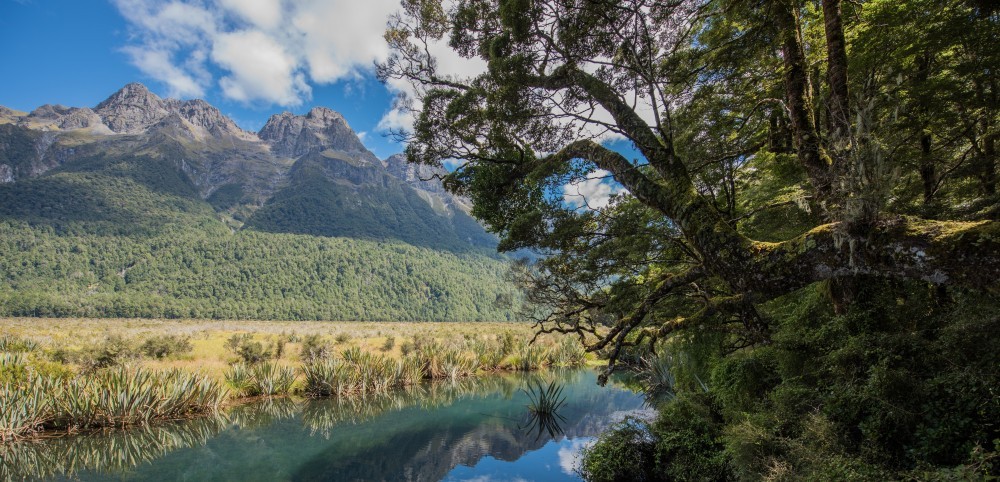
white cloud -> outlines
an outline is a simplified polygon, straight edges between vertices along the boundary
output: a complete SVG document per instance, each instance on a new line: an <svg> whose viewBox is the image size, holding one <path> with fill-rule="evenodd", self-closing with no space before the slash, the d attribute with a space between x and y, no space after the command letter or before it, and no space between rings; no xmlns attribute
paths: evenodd
<svg viewBox="0 0 1000 482"><path fill-rule="evenodd" d="M190 72L174 65L170 58L170 53L164 50L144 49L129 47L124 50L131 58L134 64L145 73L159 79L168 85L170 97L195 97L204 95L204 76L199 76L200 72Z"/></svg>
<svg viewBox="0 0 1000 482"><path fill-rule="evenodd" d="M302 98L308 96L310 90L301 73L296 72L296 64L285 48L271 37L259 31L251 30L220 35L215 40L210 57L220 66L231 73L219 80L225 96L235 100L246 102L261 100L282 105L295 105L301 103Z"/></svg>
<svg viewBox="0 0 1000 482"><path fill-rule="evenodd" d="M368 0L361 2L354 0L309 0L296 3L291 23L293 31L301 35L303 59L312 80L321 83L331 82L343 78L358 75L358 70L370 69L374 62L384 60L388 53L388 47L382 38L389 15L400 9L398 0Z"/></svg>
<svg viewBox="0 0 1000 482"><path fill-rule="evenodd" d="M557 452L559 460L560 467L564 473L571 476L576 475L576 471L581 465L581 452L586 448L594 444L596 440L589 438L571 440L567 445L561 446Z"/></svg>
<svg viewBox="0 0 1000 482"><path fill-rule="evenodd" d="M123 50L143 73L168 85L173 96L200 96L215 83L229 99L251 103L264 103L294 106L309 98L311 91L310 83L321 84L356 78L372 70L374 62L386 59L388 49L382 37L390 14L399 9L399 0L295 0L112 0L129 25L131 41Z"/></svg>
<svg viewBox="0 0 1000 482"><path fill-rule="evenodd" d="M381 118L376 128L381 131L401 131L410 130L415 120L413 114L408 110L398 107L394 107Z"/></svg>
<svg viewBox="0 0 1000 482"><path fill-rule="evenodd" d="M220 4L225 8L253 25L265 29L273 29L280 25L283 15L283 9L281 0L220 0Z"/></svg>
<svg viewBox="0 0 1000 482"><path fill-rule="evenodd" d="M595 170L587 175L585 179L571 182L563 186L563 199L565 203L573 207L586 207L590 209L600 209L606 207L610 202L611 196L624 192L624 188L610 184L611 176L610 172L603 170Z"/></svg>

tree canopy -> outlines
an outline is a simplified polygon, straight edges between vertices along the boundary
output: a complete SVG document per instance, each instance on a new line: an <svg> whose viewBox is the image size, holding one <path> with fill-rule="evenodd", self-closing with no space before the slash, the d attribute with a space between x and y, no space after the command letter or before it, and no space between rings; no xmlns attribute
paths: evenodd
<svg viewBox="0 0 1000 482"><path fill-rule="evenodd" d="M522 274L533 300L551 309L539 315L540 330L578 332L591 350L611 348L612 367L623 346L651 342L692 326L729 332L731 348L770 343L771 326L758 306L819 282L827 283L834 306L841 310L870 278L997 292L1000 269L1000 236L996 146L998 114L996 70L1000 62L998 13L986 3L944 2L736 1L464 0L446 4L435 0L408 0L385 34L394 53L379 69L383 78L409 81L415 122L406 153L413 163L460 162L445 184L474 199L474 214L501 236L504 249L533 248L548 256ZM625 189L606 207L587 209L564 202L561 188L604 172ZM487 66L479 75L453 75L431 53L444 42L458 55L481 60ZM640 154L631 158L607 146L613 139L624 139Z"/></svg>

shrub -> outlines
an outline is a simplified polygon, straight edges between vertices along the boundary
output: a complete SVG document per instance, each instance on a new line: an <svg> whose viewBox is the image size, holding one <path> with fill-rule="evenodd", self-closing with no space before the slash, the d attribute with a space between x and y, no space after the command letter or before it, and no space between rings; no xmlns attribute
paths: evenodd
<svg viewBox="0 0 1000 482"><path fill-rule="evenodd" d="M579 470L581 476L590 482L641 481L658 480L653 471L655 456L655 445L648 426L645 422L634 419L626 419L601 435L593 445L583 450L581 466Z"/></svg>
<svg viewBox="0 0 1000 482"><path fill-rule="evenodd" d="M145 356L151 358L161 359L182 354L189 353L194 349L189 338L191 337L174 335L157 335L148 339L139 347L139 351Z"/></svg>
<svg viewBox="0 0 1000 482"><path fill-rule="evenodd" d="M412 353L416 350L416 346L414 342L410 341L403 341L400 345L401 354L405 357Z"/></svg>
<svg viewBox="0 0 1000 482"><path fill-rule="evenodd" d="M131 341L119 335L108 335L101 343L83 349L76 357L82 371L89 373L100 369L119 366L128 361L133 360L139 357L139 352Z"/></svg>
<svg viewBox="0 0 1000 482"><path fill-rule="evenodd" d="M394 348L395 344L395 338L392 336L387 336L383 344L382 349L384 351L390 351Z"/></svg>
<svg viewBox="0 0 1000 482"><path fill-rule="evenodd" d="M303 337L300 353L300 358L303 362L308 364L320 360L324 360L328 359L332 356L333 352L332 346L319 335L314 334Z"/></svg>
<svg viewBox="0 0 1000 482"><path fill-rule="evenodd" d="M247 333L233 334L224 344L225 348L240 358L244 364L257 364L271 358L271 350L259 341L254 341L252 335Z"/></svg>

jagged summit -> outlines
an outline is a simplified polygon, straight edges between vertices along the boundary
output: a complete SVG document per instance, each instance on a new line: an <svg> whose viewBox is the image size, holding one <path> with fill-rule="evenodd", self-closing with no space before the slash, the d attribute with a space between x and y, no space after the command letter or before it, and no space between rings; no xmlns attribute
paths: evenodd
<svg viewBox="0 0 1000 482"><path fill-rule="evenodd" d="M162 99L151 92L143 85L139 83L130 83L96 106L94 110L103 120L106 125L115 133L137 134L143 132L169 114Z"/></svg>
<svg viewBox="0 0 1000 482"><path fill-rule="evenodd" d="M258 133L260 139L270 144L275 154L288 157L299 157L308 153L330 149L358 156L363 162L378 164L378 159L367 150L341 114L324 107L314 107L304 116L296 115L290 112L272 115L264 126Z"/></svg>
<svg viewBox="0 0 1000 482"><path fill-rule="evenodd" d="M146 132L156 126L168 125L190 131L191 136L230 136L250 140L255 136L242 130L229 118L225 116L215 107L201 99L186 100L164 99L157 96L140 83L130 83L96 106L95 111L113 132L123 134L138 134ZM167 118L175 116L189 124Z"/></svg>

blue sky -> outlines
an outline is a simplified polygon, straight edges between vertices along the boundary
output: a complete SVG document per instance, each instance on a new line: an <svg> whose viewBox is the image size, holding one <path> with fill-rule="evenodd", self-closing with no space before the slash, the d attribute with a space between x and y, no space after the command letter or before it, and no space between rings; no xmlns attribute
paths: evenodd
<svg viewBox="0 0 1000 482"><path fill-rule="evenodd" d="M396 81L384 86L374 78L374 64L387 58L389 50L382 36L390 16L399 10L399 0L0 0L0 45L4 46L0 75L0 105L27 112L47 103L78 107L93 107L129 82L141 82L161 97L205 99L250 132L260 130L270 115L288 110L299 115L318 105L340 111L370 150L383 159L404 149L387 134L389 129L406 128L412 121L406 112L395 108L393 101L398 93L414 93L409 85ZM623 189L599 169L565 186L561 193L566 203L582 209L606 206L609 196ZM442 41L430 46L441 74L468 78L486 69L483 60L461 58ZM633 160L639 155L629 142L617 141L606 144Z"/></svg>
<svg viewBox="0 0 1000 482"><path fill-rule="evenodd" d="M210 50L224 34L262 31L279 32L282 26L258 27L254 22L226 9L227 2L136 0L0 0L0 44L4 45L0 75L0 105L27 112L45 103L92 107L129 82L140 81L161 97L202 98L214 105L245 129L257 131L271 114L286 111L302 114L315 106L325 106L341 112L371 150L382 158L403 149L379 130L379 122L391 111L394 94L374 78L371 65L383 52L368 52L356 57L337 57L337 52L318 53L314 70L308 59L293 61L293 73L305 82L291 97L268 90L268 85L258 85L227 92L223 87L223 79L234 76L225 64L234 60L218 55L193 68L190 59L199 50ZM157 19L158 26L151 27L132 17L165 12L171 5L186 4L215 12L216 30L187 45L170 38L171 32L160 32L155 29L171 22ZM174 64L204 71L197 88L179 88L169 69L159 69L141 56L159 50L167 50ZM377 17L392 8L384 2L368 21L363 38L355 33L356 41L371 45L380 41L381 31L370 27L385 23ZM358 13L371 15L372 11L348 7L345 17ZM241 0L242 5L264 4L268 2ZM350 2L323 2L329 8Z"/></svg>

